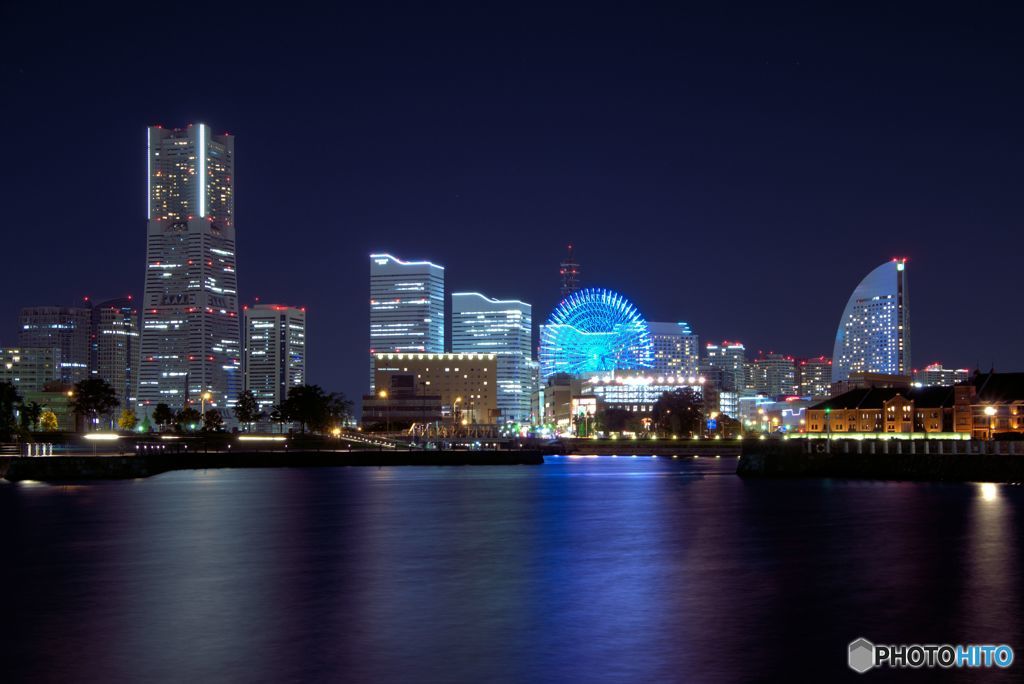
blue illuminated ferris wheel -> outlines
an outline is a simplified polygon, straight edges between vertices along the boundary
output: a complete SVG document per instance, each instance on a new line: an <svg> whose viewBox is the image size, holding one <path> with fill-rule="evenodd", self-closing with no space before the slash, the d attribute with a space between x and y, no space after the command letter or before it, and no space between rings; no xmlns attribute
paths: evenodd
<svg viewBox="0 0 1024 684"><path fill-rule="evenodd" d="M542 377L546 378L557 373L576 375L600 371L645 369L653 366L654 353L648 324L633 304L620 294L606 289L588 288L574 292L561 301L541 328L539 357Z"/></svg>

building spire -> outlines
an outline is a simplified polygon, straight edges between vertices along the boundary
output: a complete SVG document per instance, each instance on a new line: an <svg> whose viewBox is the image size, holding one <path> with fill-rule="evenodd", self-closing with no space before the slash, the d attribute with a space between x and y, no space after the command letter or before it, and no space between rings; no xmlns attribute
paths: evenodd
<svg viewBox="0 0 1024 684"><path fill-rule="evenodd" d="M560 294L563 299L579 289L579 280L580 266L573 256L573 246L570 242L568 246L568 255L560 262L560 269L561 287Z"/></svg>

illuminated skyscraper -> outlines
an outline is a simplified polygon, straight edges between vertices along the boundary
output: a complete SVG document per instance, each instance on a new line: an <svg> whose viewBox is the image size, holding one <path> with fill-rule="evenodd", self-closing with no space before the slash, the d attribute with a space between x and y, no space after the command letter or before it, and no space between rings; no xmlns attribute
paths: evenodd
<svg viewBox="0 0 1024 684"><path fill-rule="evenodd" d="M697 376L699 368L699 338L685 322L672 323L658 322L648 322L654 353L654 371L661 374Z"/></svg>
<svg viewBox="0 0 1024 684"><path fill-rule="evenodd" d="M302 308L278 305L261 304L244 309L244 336L245 342L244 389L252 392L261 410L269 414L273 407L282 403L287 397L289 389L306 384L306 311Z"/></svg>
<svg viewBox="0 0 1024 684"><path fill-rule="evenodd" d="M55 360L59 369L58 379L65 384L73 384L89 377L90 351L91 308L83 307L39 306L23 308L20 313L19 346L50 349L59 349L59 354Z"/></svg>
<svg viewBox="0 0 1024 684"><path fill-rule="evenodd" d="M804 359L797 364L797 374L798 394L803 397L821 398L830 396L830 392L832 368L832 361L829 357L821 356L820 357Z"/></svg>
<svg viewBox="0 0 1024 684"><path fill-rule="evenodd" d="M232 406L242 385L240 339L237 298L234 210L234 138L229 135L214 135L206 124L193 124L184 129L169 130L158 126L147 129L148 198L147 265L143 305L139 399L144 408L163 402L177 409L189 402L198 402L201 394L208 391L214 396L207 404L223 409Z"/></svg>
<svg viewBox="0 0 1024 684"><path fill-rule="evenodd" d="M530 304L516 300L494 300L477 292L452 293L452 353L489 353L497 356L497 405L501 421L529 419L533 389L531 361L532 309Z"/></svg>
<svg viewBox="0 0 1024 684"><path fill-rule="evenodd" d="M775 353L761 354L751 365L753 389L759 394L763 394L773 398L783 395L793 395L796 391L797 382L796 375L796 366L794 358Z"/></svg>
<svg viewBox="0 0 1024 684"><path fill-rule="evenodd" d="M701 374L706 374L710 380L718 374L709 369L717 369L721 371L720 389L730 391L740 391L746 388L746 365L745 346L740 342L723 341L721 345L710 343L706 345L704 363L710 371L701 370Z"/></svg>
<svg viewBox="0 0 1024 684"><path fill-rule="evenodd" d="M411 352L444 353L444 267L425 261L404 261L388 254L370 254L370 353L406 353ZM371 356L371 390L373 386L373 365Z"/></svg>
<svg viewBox="0 0 1024 684"><path fill-rule="evenodd" d="M560 294L563 299L579 289L580 264L576 261L573 255L573 244L568 244L568 256L560 262L560 271L561 285Z"/></svg>
<svg viewBox="0 0 1024 684"><path fill-rule="evenodd" d="M846 305L837 330L833 355L832 383L847 380L851 373L861 372L908 376L911 371L911 354L906 259L893 259L870 272L857 286Z"/></svg>
<svg viewBox="0 0 1024 684"><path fill-rule="evenodd" d="M140 348L139 313L137 306L130 296L100 302L93 305L90 347L90 369L91 377L103 379L112 386L123 408L135 407L137 397Z"/></svg>

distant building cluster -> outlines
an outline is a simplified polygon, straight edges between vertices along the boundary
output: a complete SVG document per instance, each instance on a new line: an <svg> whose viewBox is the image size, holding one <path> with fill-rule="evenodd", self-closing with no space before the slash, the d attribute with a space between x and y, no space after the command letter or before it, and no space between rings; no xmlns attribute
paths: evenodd
<svg viewBox="0 0 1024 684"><path fill-rule="evenodd" d="M688 396L711 426L718 422L730 423L736 431L815 433L825 428L823 407L829 407L835 432L961 431L969 424L974 434L988 433L962 415L979 413L974 404L992 394L973 385L967 369L947 369L937 362L913 371L906 259L894 259L872 270L855 288L840 317L832 356L800 358L770 351L748 355L745 345L736 339L702 344L688 322L649 322L633 302L617 291L581 285L581 266L571 246L559 265L560 302L539 326L536 348L532 340L532 305L517 299L496 299L477 292L453 292L450 297L450 321L445 329L445 268L429 261L405 260L389 254L370 255L370 321L371 391L363 398L363 425L396 429L481 427L549 430L552 434L588 434L601 415L617 411L650 425L664 396ZM1017 425L1015 409L1007 409L1006 426Z"/></svg>
<svg viewBox="0 0 1024 684"><path fill-rule="evenodd" d="M258 305L245 310L244 321L240 318L235 233L235 163L234 136L214 133L208 125L200 123L174 130L152 125L146 132L147 196L146 200L147 236L145 279L141 302L128 297L74 306L27 306L20 311L17 343L0 348L0 381L13 382L22 398L52 409L63 419L70 389L76 382L96 377L112 386L121 406L148 415L161 402L176 411L194 404L220 409L228 422L238 394L246 388L254 393L261 409L280 403L290 387L306 384L305 309L291 306Z"/></svg>

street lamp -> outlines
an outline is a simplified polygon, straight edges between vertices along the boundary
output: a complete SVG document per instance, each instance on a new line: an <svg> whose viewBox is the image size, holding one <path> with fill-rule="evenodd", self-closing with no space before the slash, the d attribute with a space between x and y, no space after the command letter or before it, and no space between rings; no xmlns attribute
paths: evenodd
<svg viewBox="0 0 1024 684"><path fill-rule="evenodd" d="M201 414L205 420L205 402L212 400L212 394L208 391L204 391L201 395Z"/></svg>
<svg viewBox="0 0 1024 684"><path fill-rule="evenodd" d="M984 408L983 412L989 419L989 438L994 439L996 423L995 416L998 410L993 406L989 405Z"/></svg>
<svg viewBox="0 0 1024 684"><path fill-rule="evenodd" d="M386 401L389 397L387 390L383 389L379 391L378 395L381 400L385 400L386 426L386 432L390 434L390 403Z"/></svg>

